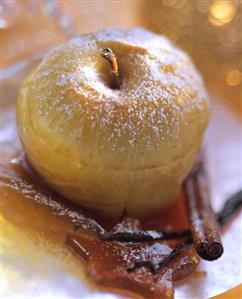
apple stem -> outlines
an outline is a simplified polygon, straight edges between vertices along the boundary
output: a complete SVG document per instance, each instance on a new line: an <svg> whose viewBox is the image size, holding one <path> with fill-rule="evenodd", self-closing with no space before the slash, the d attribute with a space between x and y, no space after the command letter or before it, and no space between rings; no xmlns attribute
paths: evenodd
<svg viewBox="0 0 242 299"><path fill-rule="evenodd" d="M116 89L120 89L121 83L118 66L117 60L115 55L111 49L110 48L106 48L102 50L101 56L106 59L109 63L111 67L111 85L110 83L111 88Z"/></svg>

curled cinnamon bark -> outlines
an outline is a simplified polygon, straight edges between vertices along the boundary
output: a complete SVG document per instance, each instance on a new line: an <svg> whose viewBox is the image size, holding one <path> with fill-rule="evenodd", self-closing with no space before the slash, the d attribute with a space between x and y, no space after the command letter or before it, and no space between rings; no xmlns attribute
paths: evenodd
<svg viewBox="0 0 242 299"><path fill-rule="evenodd" d="M203 158L200 156L195 166L187 178L184 183L184 188L186 201L189 217L191 231L194 244L197 252L201 258L211 261L216 259L220 257L223 253L223 247L219 232L219 226L215 215L212 209L208 187L208 181L206 176L206 172L204 166Z"/></svg>

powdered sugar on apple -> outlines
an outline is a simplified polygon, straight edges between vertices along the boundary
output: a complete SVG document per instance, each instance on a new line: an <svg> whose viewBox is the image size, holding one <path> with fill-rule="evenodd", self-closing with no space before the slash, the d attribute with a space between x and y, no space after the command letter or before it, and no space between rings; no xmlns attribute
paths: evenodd
<svg viewBox="0 0 242 299"><path fill-rule="evenodd" d="M172 136L179 147L180 122L185 124L186 114L194 110L202 110L207 97L204 90L202 79L186 55L172 44L165 38L138 28L131 31L112 29L103 30L95 34L95 42L92 34L72 39L69 43L54 50L48 55L34 75L35 79L32 88L33 92L39 84L43 84L52 73L56 74L56 86L60 88L60 94L53 96L52 91L48 90L36 97L37 101L48 102L49 106L46 110L46 104L38 104L37 115L46 116L53 109L63 115L69 121L78 115L83 117L85 123L90 122L93 133L98 136L101 129L107 129L108 134L104 134L102 138L106 138L105 150L122 152L127 148L127 144L122 142L123 136L128 137L128 146L135 147L142 144L146 151L151 151L156 145L157 149L164 141L166 136ZM96 63L92 57L92 53L96 53L111 42L122 47L130 47L126 58L130 67L130 77L138 79L131 85L129 78L122 77L121 90L112 90L97 71ZM82 56L89 52L91 57L86 59L86 65L83 66L78 55L68 57L68 52L72 52L79 49ZM61 50L66 52L65 60L58 64L49 63L50 60L56 60ZM83 127L81 126L69 134L74 136L82 134ZM73 95L68 102L68 92L72 92ZM61 131L64 127L54 128ZM82 103L78 100L82 95ZM119 58L121 65L123 58ZM64 70L69 69L72 64L71 71Z"/></svg>

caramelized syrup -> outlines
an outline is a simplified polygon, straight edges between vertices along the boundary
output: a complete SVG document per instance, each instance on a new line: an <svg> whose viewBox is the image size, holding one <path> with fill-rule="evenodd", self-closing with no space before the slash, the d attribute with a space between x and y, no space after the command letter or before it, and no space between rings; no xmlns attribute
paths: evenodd
<svg viewBox="0 0 242 299"><path fill-rule="evenodd" d="M4 148L8 153L5 160L1 169L0 181L2 210L7 221L24 230L29 234L34 233L42 238L34 238L39 245L44 240L52 244L57 244L72 251L77 258L76 262L84 269L87 277L98 285L112 290L117 289L130 291L145 298L173 298L173 281L181 279L188 275L195 268L199 261L192 247L188 248L180 255L173 260L157 274L152 274L150 270L143 267L132 272L126 271L134 262L145 260L153 262L161 261L176 246L174 241L165 242L123 243L112 241L101 241L89 226L76 232L74 228L75 223L88 222L93 219L105 229L114 232L136 231L142 229L162 230L171 229L182 229L188 227L183 200L182 196L168 208L160 213L159 217L140 222L134 219L121 219L115 223L109 220L100 218L89 211L85 211L78 206L52 191L36 176L26 161L15 132L12 138L13 143ZM11 147L11 156L9 152L9 147Z"/></svg>

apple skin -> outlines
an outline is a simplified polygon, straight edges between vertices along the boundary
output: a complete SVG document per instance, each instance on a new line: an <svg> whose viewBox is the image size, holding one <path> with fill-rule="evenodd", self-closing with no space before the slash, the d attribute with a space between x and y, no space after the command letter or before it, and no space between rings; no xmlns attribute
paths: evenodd
<svg viewBox="0 0 242 299"><path fill-rule="evenodd" d="M190 170L201 145L209 117L209 109L208 98L200 75L187 55L177 48L163 36L159 36L141 28L136 28L131 30L107 29L75 38L51 51L37 68L30 74L21 87L17 107L17 118L19 135L29 161L38 174L55 190L84 207L93 209L108 217L118 218L124 215L139 217L150 217L172 202L178 195L182 182ZM110 89L110 71L108 62L100 55L103 48L111 48L117 57L120 73L121 84L120 89Z"/></svg>

